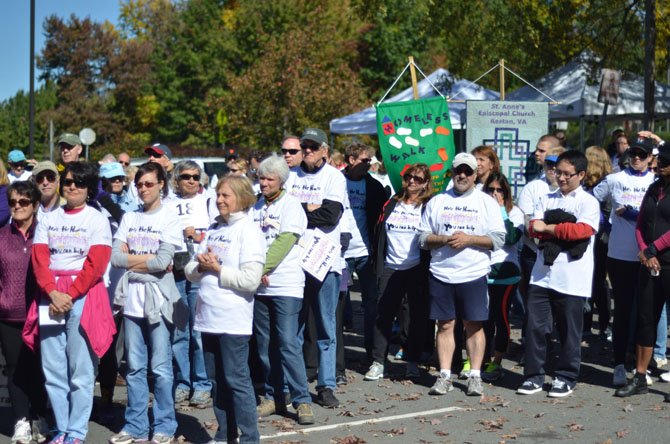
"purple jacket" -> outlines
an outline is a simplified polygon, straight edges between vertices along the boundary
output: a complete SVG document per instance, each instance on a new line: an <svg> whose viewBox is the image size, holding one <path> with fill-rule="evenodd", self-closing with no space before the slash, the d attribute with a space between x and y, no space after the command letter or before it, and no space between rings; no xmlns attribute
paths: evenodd
<svg viewBox="0 0 670 444"><path fill-rule="evenodd" d="M9 222L10 216L10 211L8 203L7 192L7 186L3 184L0 188L0 228Z"/></svg>
<svg viewBox="0 0 670 444"><path fill-rule="evenodd" d="M31 264L31 254L36 221L34 220L32 225L28 231L26 239L13 223L0 228L0 321L19 322L25 322L28 304L33 300L36 290L36 285Z"/></svg>

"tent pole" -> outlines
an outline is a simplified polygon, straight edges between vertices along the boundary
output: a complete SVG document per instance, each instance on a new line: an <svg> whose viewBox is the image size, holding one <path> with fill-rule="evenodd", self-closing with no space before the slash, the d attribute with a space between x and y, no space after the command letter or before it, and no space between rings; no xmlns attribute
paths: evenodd
<svg viewBox="0 0 670 444"><path fill-rule="evenodd" d="M500 59L499 63L500 69L500 100L503 101L505 100L505 69L504 67L505 61L504 59Z"/></svg>
<svg viewBox="0 0 670 444"><path fill-rule="evenodd" d="M583 116L580 116L579 123L579 129L580 133L579 144L580 151L584 151L584 135L585 131L584 118Z"/></svg>
<svg viewBox="0 0 670 444"><path fill-rule="evenodd" d="M416 73L414 60L413 56L408 57L409 61L410 69L414 100L418 100L419 98L418 87Z"/></svg>

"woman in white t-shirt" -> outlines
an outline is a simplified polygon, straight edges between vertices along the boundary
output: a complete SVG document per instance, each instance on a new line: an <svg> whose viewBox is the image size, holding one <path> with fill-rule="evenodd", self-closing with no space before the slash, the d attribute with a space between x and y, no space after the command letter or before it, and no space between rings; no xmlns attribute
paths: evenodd
<svg viewBox="0 0 670 444"><path fill-rule="evenodd" d="M127 270L117 286L114 304L122 308L128 368L126 379L127 383L128 402L125 413L125 424L121 432L109 438L112 444L148 440L151 431L153 444L171 443L177 427L174 407L172 357L170 335L173 306L180 298L170 267L176 248L181 244L182 236L179 220L161 201L168 193L167 176L165 170L158 163L150 162L140 166L134 180L143 207L139 210L125 214L114 237L112 265ZM153 423L150 427L148 414L149 392L147 377L147 361L154 377Z"/></svg>
<svg viewBox="0 0 670 444"><path fill-rule="evenodd" d="M197 257L186 265L185 272L189 281L201 283L197 300L194 328L202 333L203 348L210 378L214 380L214 410L219 427L213 439L218 442L236 442L239 427L241 433L238 441L248 443L259 442L255 396L248 365L249 343L252 332L254 304L254 294L260 283L265 262L266 240L258 225L254 223L248 211L257 202L249 179L244 176L226 175L218 181L216 202L219 213L215 223L208 229L198 251Z"/></svg>
<svg viewBox="0 0 670 444"><path fill-rule="evenodd" d="M38 330L46 388L55 416L57 433L51 442L62 443L84 443L88 430L88 422L92 407L96 370L99 360L109 348L116 330L106 289L102 278L109 263L112 237L109 223L99 210L86 203L94 202L98 189L98 174L96 166L83 162L73 162L66 167L61 177L60 188L66 201L66 205L44 215L37 225L33 246L32 261L37 284L42 293L39 298L39 309L35 304L31 307L24 331L25 341L29 346L34 345Z"/></svg>
<svg viewBox="0 0 670 444"><path fill-rule="evenodd" d="M384 205L375 233L374 269L380 283L377 319L374 330L372 353L373 362L365 376L365 380L377 380L383 377L386 357L392 333L392 324L405 295L408 301L410 321L406 354L406 377L413 378L419 377L418 363L425 344L428 330L432 336L435 328L428 326L429 303L427 287L429 255L420 250L417 237L419 224L425 205L432 196L432 187L430 170L426 164L418 163L408 167L402 179L402 189Z"/></svg>
<svg viewBox="0 0 670 444"><path fill-rule="evenodd" d="M267 416L274 413L285 413L284 380L288 387L292 402L297 411L299 425L310 424L314 422L302 348L297 339L299 332L299 314L302 307L305 279L300 263L301 248L297 242L306 231L307 219L300 202L293 196L288 194L283 187L289 175L289 169L284 159L274 154L261 162L258 169L261 197L252 210L254 222L261 228L267 244L265 265L263 269L262 285L258 288L254 305L254 331L265 382L265 396L257 410L259 416ZM270 343L275 343L276 347L270 347Z"/></svg>
<svg viewBox="0 0 670 444"><path fill-rule="evenodd" d="M210 402L212 383L207 377L200 333L193 329L198 284L188 281L184 274L184 268L193 255L210 223L209 206L215 199L210 197L201 186L200 182L203 175L201 167L194 161L186 160L178 162L175 166L172 178L175 197L164 203L179 219L182 232L182 242L175 254L173 272L181 297L175 309L174 330L172 346L176 371L175 378L175 403L188 402L192 405L202 407Z"/></svg>
<svg viewBox="0 0 670 444"><path fill-rule="evenodd" d="M492 196L500 206L506 230L505 243L502 248L491 252L491 270L488 276L489 310L489 319L485 324L486 346L485 363L492 355L492 360L487 363L482 374L482 380L489 382L502 378L502 359L508 348L510 336L509 312L512 300L516 292L521 276L518 254L518 243L523 235L524 217L523 213L518 207L514 205L510 185L505 176L499 172L492 172L488 177L484 185L483 191Z"/></svg>

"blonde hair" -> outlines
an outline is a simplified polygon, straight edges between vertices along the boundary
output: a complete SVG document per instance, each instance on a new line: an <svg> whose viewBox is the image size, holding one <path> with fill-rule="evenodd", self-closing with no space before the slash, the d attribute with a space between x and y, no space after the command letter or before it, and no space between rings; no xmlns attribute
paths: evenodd
<svg viewBox="0 0 670 444"><path fill-rule="evenodd" d="M604 148L597 146L591 146L584 151L588 162L585 179L584 180L584 185L590 188L595 186L606 176L612 172L612 164L609 156Z"/></svg>
<svg viewBox="0 0 670 444"><path fill-rule="evenodd" d="M228 184L236 198L239 207L238 211L246 211L256 203L257 199L252 187L251 181L245 176L227 174L217 181L216 190L218 194L224 184Z"/></svg>
<svg viewBox="0 0 670 444"><path fill-rule="evenodd" d="M548 149L546 154L547 156L552 155L559 156L566 151L566 148L561 146L556 146L549 149Z"/></svg>
<svg viewBox="0 0 670 444"><path fill-rule="evenodd" d="M245 174L246 175L249 171L249 163L246 159L240 158L236 158L238 159L233 159L229 161L227 166L229 167L234 166L238 168L239 170L243 170L243 174Z"/></svg>
<svg viewBox="0 0 670 444"><path fill-rule="evenodd" d="M5 166L2 160L0 158L0 186L8 185L9 183L8 174Z"/></svg>

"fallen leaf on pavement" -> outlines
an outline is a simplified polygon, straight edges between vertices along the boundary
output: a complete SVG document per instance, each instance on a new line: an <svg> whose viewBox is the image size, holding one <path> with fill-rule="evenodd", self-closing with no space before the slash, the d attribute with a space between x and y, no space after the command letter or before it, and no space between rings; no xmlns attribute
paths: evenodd
<svg viewBox="0 0 670 444"><path fill-rule="evenodd" d="M535 413L534 418L540 418L544 416L546 414L543 412L541 412L536 414Z"/></svg>
<svg viewBox="0 0 670 444"><path fill-rule="evenodd" d="M435 418L430 420L430 424L434 426L441 424L442 421L439 419Z"/></svg>
<svg viewBox="0 0 670 444"><path fill-rule="evenodd" d="M405 434L406 430L406 428L402 427L404 428L396 428L388 430L382 430L382 433L387 434L385 435L392 436L401 435Z"/></svg>
<svg viewBox="0 0 670 444"><path fill-rule="evenodd" d="M217 430L218 428L218 422L214 421L205 421L204 420L203 425L207 430Z"/></svg>
<svg viewBox="0 0 670 444"><path fill-rule="evenodd" d="M628 413L633 412L634 409L633 408L631 404L627 404L623 409L624 411Z"/></svg>
<svg viewBox="0 0 670 444"><path fill-rule="evenodd" d="M436 430L435 435L444 437L449 435L449 432L445 431L437 431Z"/></svg>
<svg viewBox="0 0 670 444"><path fill-rule="evenodd" d="M584 429L584 425L575 423L571 423L567 425L567 426L571 432L574 431L583 431Z"/></svg>
<svg viewBox="0 0 670 444"><path fill-rule="evenodd" d="M627 429L622 429L624 430L617 431L616 434L617 438L624 438L629 432L629 430Z"/></svg>
<svg viewBox="0 0 670 444"><path fill-rule="evenodd" d="M276 420L272 420L271 425L280 431L293 431L295 427L295 423L292 419L284 418L286 419Z"/></svg>
<svg viewBox="0 0 670 444"><path fill-rule="evenodd" d="M407 395L401 400L406 401L413 401L418 400L422 397L421 393L412 393Z"/></svg>
<svg viewBox="0 0 670 444"><path fill-rule="evenodd" d="M330 439L330 443L335 444L365 444L366 442L365 440L361 438L354 435L348 435L350 436L340 437L335 437Z"/></svg>

